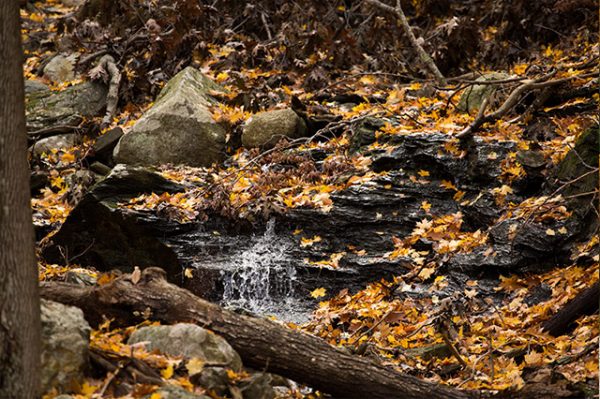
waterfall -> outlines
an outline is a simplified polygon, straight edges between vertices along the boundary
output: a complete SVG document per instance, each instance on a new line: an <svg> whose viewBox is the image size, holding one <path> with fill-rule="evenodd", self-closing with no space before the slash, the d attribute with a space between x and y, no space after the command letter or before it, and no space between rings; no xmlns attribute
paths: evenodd
<svg viewBox="0 0 600 399"><path fill-rule="evenodd" d="M290 243L278 237L275 233L275 222L272 218L267 224L266 230L262 236L254 237L248 248L238 252L229 258L227 264L222 266L221 272L224 289L222 304L225 306L241 308L262 315L272 315L285 320L297 319L297 303L294 299L294 289L296 282L296 270L290 261L289 255Z"/></svg>

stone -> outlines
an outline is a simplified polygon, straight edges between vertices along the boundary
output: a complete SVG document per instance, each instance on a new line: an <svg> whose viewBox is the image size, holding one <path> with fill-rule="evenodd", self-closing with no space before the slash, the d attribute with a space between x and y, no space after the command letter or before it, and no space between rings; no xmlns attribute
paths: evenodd
<svg viewBox="0 0 600 399"><path fill-rule="evenodd" d="M151 109L142 116L133 127L131 131L123 136L114 150L114 160L119 163L157 166L164 164L183 164L191 166L208 166L225 158L225 149L226 131L213 119L209 106L215 101L210 95L211 90L223 92L222 88L194 68L188 67L174 76L162 90Z"/></svg>
<svg viewBox="0 0 600 399"><path fill-rule="evenodd" d="M58 92L42 90L31 91L26 97L27 131L34 131L49 128L56 126L76 126L80 124L85 117L92 117L100 115L106 105L106 100L107 88L104 84L95 82L86 82L69 87L62 91Z"/></svg>
<svg viewBox="0 0 600 399"><path fill-rule="evenodd" d="M45 77L55 83L62 83L72 81L75 77L74 68L77 57L76 55L70 55L58 54L51 59L46 65L43 70Z"/></svg>
<svg viewBox="0 0 600 399"><path fill-rule="evenodd" d="M24 83L25 94L28 95L33 93L48 92L49 94L50 90L49 87L45 84L41 82L34 80L25 80Z"/></svg>
<svg viewBox="0 0 600 399"><path fill-rule="evenodd" d="M76 134L72 133L68 133L66 134L60 134L53 136L48 137L41 139L36 142L31 146L32 154L36 157L40 157L44 153L48 154L52 152L53 149L58 150L66 150L74 146L77 142L77 138Z"/></svg>
<svg viewBox="0 0 600 399"><path fill-rule="evenodd" d="M255 373L250 376L250 378L242 382L240 388L242 392L243 399L273 399L275 396L275 392L272 386L272 376L266 373Z"/></svg>
<svg viewBox="0 0 600 399"><path fill-rule="evenodd" d="M161 387L152 394L145 396L146 399L150 399L156 397L157 392L159 394L161 399L210 399L209 396L197 394L189 392L182 388L177 386L171 385L166 385Z"/></svg>
<svg viewBox="0 0 600 399"><path fill-rule="evenodd" d="M184 190L183 186L176 184L145 168L118 164L107 177L93 186L77 204L60 228L42 252L43 258L53 263L63 264L65 260L61 253L72 254L79 254L78 262L95 267L101 271L107 271L113 268L118 268L125 272L131 272L135 266L145 267L158 265L167 271L169 281L175 281L176 275L181 273L181 267L174 251L157 238L167 234L156 226L148 229L141 215L131 212L121 212L117 205L141 194L148 193L180 192Z"/></svg>
<svg viewBox="0 0 600 399"><path fill-rule="evenodd" d="M213 391L220 396L225 396L229 391L229 379L227 373L227 369L222 367L206 367L200 372L189 377L191 382L196 386L200 386L209 391Z"/></svg>
<svg viewBox="0 0 600 399"><path fill-rule="evenodd" d="M92 286L96 284L97 280L95 273L83 268L75 268L69 270L65 275L65 282L82 286Z"/></svg>
<svg viewBox="0 0 600 399"><path fill-rule="evenodd" d="M114 165L113 156L113 152L115 147L120 139L123 135L123 131L120 127L116 127L109 130L102 135L98 137L92 147L90 159L97 160L107 165Z"/></svg>
<svg viewBox="0 0 600 399"><path fill-rule="evenodd" d="M270 148L283 138L294 139L304 137L307 133L307 128L303 119L291 109L284 109L257 113L247 120L243 129L242 138L242 145L249 148L255 147L266 148Z"/></svg>
<svg viewBox="0 0 600 399"><path fill-rule="evenodd" d="M498 87L497 85L472 85L467 88L461 96L458 104L457 109L462 112L472 113L478 110L481 106L485 98L487 98L491 101L493 95ZM476 81L484 81L503 80L511 78L511 76L505 73L493 72L492 73L486 74L476 79Z"/></svg>
<svg viewBox="0 0 600 399"><path fill-rule="evenodd" d="M61 392L74 390L84 377L83 373L88 364L88 354L90 327L83 315L81 309L51 301L41 300L42 339L41 374L42 391L46 392L54 388Z"/></svg>
<svg viewBox="0 0 600 399"><path fill-rule="evenodd" d="M183 356L187 358L198 358L204 362L231 368L237 371L241 371L242 365L240 356L229 344L226 340L210 331L196 325L187 323L180 323L170 326L151 326L139 328L130 337L128 343L133 344L143 342L148 342L146 346L147 350L157 350L165 354L176 356Z"/></svg>

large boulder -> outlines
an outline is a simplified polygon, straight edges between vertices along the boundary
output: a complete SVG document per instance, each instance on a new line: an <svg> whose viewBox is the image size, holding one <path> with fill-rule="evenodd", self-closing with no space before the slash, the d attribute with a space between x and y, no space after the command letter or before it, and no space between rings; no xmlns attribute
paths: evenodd
<svg viewBox="0 0 600 399"><path fill-rule="evenodd" d="M133 344L143 342L147 342L146 347L150 350L157 350L165 354L176 356L183 356L189 358L197 358L206 363L222 365L233 369L237 371L241 371L242 365L240 356L229 344L226 340L210 331L194 324L182 323L170 326L151 326L139 328L130 337L128 343Z"/></svg>
<svg viewBox="0 0 600 399"><path fill-rule="evenodd" d="M54 126L77 126L86 117L91 117L100 115L106 105L106 99L107 89L104 84L95 82L86 82L69 87L62 91L58 92L42 89L39 85L29 84L29 92L26 96L27 131L33 131L45 128L50 128Z"/></svg>
<svg viewBox="0 0 600 399"><path fill-rule="evenodd" d="M246 148L255 147L268 148L273 146L284 137L294 139L302 137L307 134L307 128L304 120L291 109L283 109L263 112L253 115L246 123L243 129L242 138L242 143Z"/></svg>
<svg viewBox="0 0 600 399"><path fill-rule="evenodd" d="M53 301L41 300L42 339L42 373L41 380L43 392L46 392L53 388L59 391L72 391L80 384L84 377L83 373L88 363L88 354L90 327L84 318L83 313L79 308L68 306Z"/></svg>
<svg viewBox="0 0 600 399"><path fill-rule="evenodd" d="M194 68L188 67L171 79L161 92L152 108L143 115L128 134L124 135L115 148L114 157L117 163L149 165L155 166L168 163L195 166L209 166L224 159L226 131L215 122L208 107L214 101L210 96L210 91L223 91L222 88Z"/></svg>
<svg viewBox="0 0 600 399"><path fill-rule="evenodd" d="M460 98L457 109L463 112L473 113L479 109L486 98L493 102L493 96L498 86L497 85L483 84L476 84L468 87L464 92ZM483 75L475 80L480 82L489 81L502 80L509 79L511 76L505 73L497 72L494 72Z"/></svg>

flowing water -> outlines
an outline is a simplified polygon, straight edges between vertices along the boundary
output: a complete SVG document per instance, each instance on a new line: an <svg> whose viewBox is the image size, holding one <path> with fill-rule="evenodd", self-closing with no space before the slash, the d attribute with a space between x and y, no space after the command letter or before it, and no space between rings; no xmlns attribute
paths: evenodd
<svg viewBox="0 0 600 399"><path fill-rule="evenodd" d="M219 262L224 290L222 300L222 305L235 308L241 308L260 315L273 315L282 320L299 322L305 320L307 315L305 306L298 299L295 290L297 283L297 273L289 254L291 243L277 236L275 232L275 220L270 220L263 235L253 237L248 247L233 254L224 262Z"/></svg>

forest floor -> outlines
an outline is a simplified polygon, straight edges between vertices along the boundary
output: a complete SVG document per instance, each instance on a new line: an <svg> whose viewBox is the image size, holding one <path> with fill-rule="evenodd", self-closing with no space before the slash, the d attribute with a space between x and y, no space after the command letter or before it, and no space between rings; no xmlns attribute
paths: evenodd
<svg viewBox="0 0 600 399"><path fill-rule="evenodd" d="M444 84L433 81L417 64L409 44L399 45L402 37L391 15L340 2L322 15L322 25L311 23L321 11L310 3L297 19L293 29L279 21L269 2L242 10L243 22L218 10L205 14L204 26L192 29L193 16L174 18L181 10L154 11L165 1L135 1L110 15L66 6L58 0L45 0L22 7L26 79L44 82L56 93L87 79L99 52L113 54L122 74L118 110L105 125L101 115L81 122L81 144L51 151L31 160L32 169L49 174L48 183L31 199L35 223L46 229L38 244L40 251L70 214L85 188L68 177L87 167L85 159L97 138L117 126L127 132L151 105L158 92L175 73L191 64L228 90L212 108L213 118L228 130L229 161L204 168L163 166L159 172L168 179L195 187L179 194L144 194L133 199L125 206L138 211L160 212L181 223L199 222L214 215L261 224L271 216L299 209L313 209L327 214L335 205L334 194L386 178L387 171L373 170L373 157L394 151L393 137L441 133L449 137L439 152L459 160L470 156L463 140L455 137L482 116L459 109L459 99L478 76L491 72L505 72L489 105L488 115L499 109L516 88L530 81L550 82L548 96L557 100L535 103L545 89L542 85L512 104L509 111L476 127L470 134L485 143L512 143L514 150L502 159L497 182L475 194L449 179L435 180L429 168L416 169L411 179L416 184L436 184L452 194L451 201L462 207L487 195L500 211L494 225L507 220L548 226L541 233L550 237L566 235L575 212L561 182L554 182L557 169L583 133L598 125L598 61L597 10L591 18L585 1L569 10L566 2L549 2L566 14L563 31L553 35L550 22L520 13L537 11L504 4L506 20L497 21L493 12L480 19L480 30L463 1L428 18L426 5L408 7L407 12L420 37L428 38L433 47L426 47L448 78ZM596 230L586 232L570 243L568 261L554 267L491 270L468 277L461 291L447 298L437 295L449 285L448 259L475 251L491 241L490 230L465 228L462 213L441 214L429 201L420 203L421 218L406 236L388 237L394 248L383 255L387 260L410 259L411 266L394 277L373 282L359 290L330 291L319 287L309 294L318 301L309 322L301 325L283 323L363 356L370 357L422 379L467 390L552 392L548 398L598 394L598 313L580 316L570 328L554 337L540 327L569 302L597 282L600 244ZM266 153L239 147L242 126L254 113L283 106L291 106L313 124L311 138L285 141ZM180 358L136 350L136 357L158 370L165 381L202 394L203 389L192 384ZM126 356L133 350L124 342L137 327L113 328L109 320L91 333L91 348ZM43 77L43 68L58 51L78 55L74 80L57 84ZM40 281L62 281L69 270L83 270L104 285L114 277L84 264L50 264L40 258ZM517 152L541 154L543 188L534 195L521 195L528 173ZM353 151L356 127L369 117L383 121L372 142L361 151ZM90 374L75 393L77 398L97 398L115 376ZM357 257L368 255L363 248L353 246L309 263L318 268L338 268L347 251ZM380 49L366 39L358 45L348 32L369 25L383 30ZM524 41L516 44L507 33L519 14L528 30ZM335 32L322 32L331 12L348 26ZM285 398L322 397L322 393L296 388L286 391ZM152 395L158 387L136 383L128 397ZM297 245L304 247L316 246L322 237L297 233ZM307 152L325 153L323 166L305 157ZM593 193L579 193L597 210L598 188ZM495 276L496 285L481 287L483 274ZM268 168L275 163L297 165L283 172ZM126 29L118 13L140 25ZM598 176L597 156L590 173ZM575 15L585 24L579 25L569 19ZM225 26L246 23L236 31ZM374 50L360 55L360 46ZM205 31L213 28L218 25L211 38ZM417 291L428 295L402 295ZM231 375L232 382L245 376Z"/></svg>

